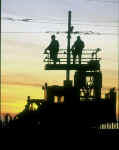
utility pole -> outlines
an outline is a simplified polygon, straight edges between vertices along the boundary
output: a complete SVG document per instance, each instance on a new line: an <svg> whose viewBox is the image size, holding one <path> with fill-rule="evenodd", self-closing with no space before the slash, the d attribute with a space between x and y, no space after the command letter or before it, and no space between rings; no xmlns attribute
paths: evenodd
<svg viewBox="0 0 119 150"><path fill-rule="evenodd" d="M118 55L117 56L118 66L117 71L118 69L117 78L118 78L117 81L118 82L117 85L117 98L116 105L117 103L117 108L116 113L117 111L117 119L119 124L119 42L118 44ZM119 2L118 5L119 7Z"/></svg>
<svg viewBox="0 0 119 150"><path fill-rule="evenodd" d="M70 65L70 46L71 32L71 11L69 11L68 14L68 33L67 40L68 38L67 43L67 65ZM66 71L66 80L69 81L70 79L70 71L68 68Z"/></svg>

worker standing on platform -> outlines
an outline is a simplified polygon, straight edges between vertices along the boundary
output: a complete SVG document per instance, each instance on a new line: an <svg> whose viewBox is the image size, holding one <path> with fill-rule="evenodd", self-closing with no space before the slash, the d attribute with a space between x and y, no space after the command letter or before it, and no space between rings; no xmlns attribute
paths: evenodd
<svg viewBox="0 0 119 150"><path fill-rule="evenodd" d="M77 36L77 39L74 43L71 49L73 57L73 64L75 64L76 58L78 54L79 60L79 64L81 64L81 59L82 51L85 46L84 42L80 39L80 36Z"/></svg>
<svg viewBox="0 0 119 150"><path fill-rule="evenodd" d="M48 49L50 52L50 60L51 58L54 62L55 65L58 60L59 62L59 59L57 57L59 50L59 44L58 40L55 39L55 35L52 35L51 38L51 42L47 48L46 48L44 53L46 54Z"/></svg>

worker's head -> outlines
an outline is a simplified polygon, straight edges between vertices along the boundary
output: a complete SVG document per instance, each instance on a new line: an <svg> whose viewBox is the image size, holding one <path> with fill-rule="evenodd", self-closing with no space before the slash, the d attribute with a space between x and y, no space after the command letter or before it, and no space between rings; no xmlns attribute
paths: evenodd
<svg viewBox="0 0 119 150"><path fill-rule="evenodd" d="M55 39L55 35L52 35L51 38L53 41Z"/></svg>
<svg viewBox="0 0 119 150"><path fill-rule="evenodd" d="M80 40L80 36L77 36L77 40Z"/></svg>

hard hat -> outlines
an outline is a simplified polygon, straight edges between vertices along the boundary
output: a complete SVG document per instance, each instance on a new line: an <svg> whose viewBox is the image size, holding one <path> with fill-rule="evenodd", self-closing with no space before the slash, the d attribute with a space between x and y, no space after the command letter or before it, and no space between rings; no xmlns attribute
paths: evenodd
<svg viewBox="0 0 119 150"><path fill-rule="evenodd" d="M80 36L77 36L77 39L80 39Z"/></svg>
<svg viewBox="0 0 119 150"><path fill-rule="evenodd" d="M51 38L55 38L55 35L52 35Z"/></svg>

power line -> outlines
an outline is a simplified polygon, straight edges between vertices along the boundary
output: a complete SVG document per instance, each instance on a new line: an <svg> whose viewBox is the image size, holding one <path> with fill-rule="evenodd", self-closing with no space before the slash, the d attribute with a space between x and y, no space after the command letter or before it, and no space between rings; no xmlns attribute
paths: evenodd
<svg viewBox="0 0 119 150"><path fill-rule="evenodd" d="M67 22L62 22L60 21L62 20L54 19L40 21L43 19L35 19L27 18L19 19L15 19L11 17L3 17L2 19L8 20L13 22L20 21L28 23L30 22L33 23L48 24L54 24L63 25L67 25ZM76 25L83 26L81 25L85 26L83 25L88 26L103 27L108 27L119 28L119 25L111 25L110 26L109 22L100 22L103 23L108 23L108 25L104 24L106 25L102 24L104 25L100 24L95 24L92 22L87 23L89 22L86 23L75 23L78 22L83 22L80 20L75 20L77 21L73 20L72 23L74 21L73 25ZM110 22L110 23L114 23L114 21ZM117 24L118 21L115 21L116 24ZM58 21L59 21L61 22L57 22ZM92 23L94 24L91 24Z"/></svg>
<svg viewBox="0 0 119 150"><path fill-rule="evenodd" d="M0 32L3 34L19 34L17 33L22 34L44 34L42 33L47 34L53 34L51 33L58 34L65 34L68 32L66 31L47 31L45 32ZM87 31L74 31L76 32L72 32L72 34L77 34L90 35L118 35L118 33L103 33L99 32Z"/></svg>

